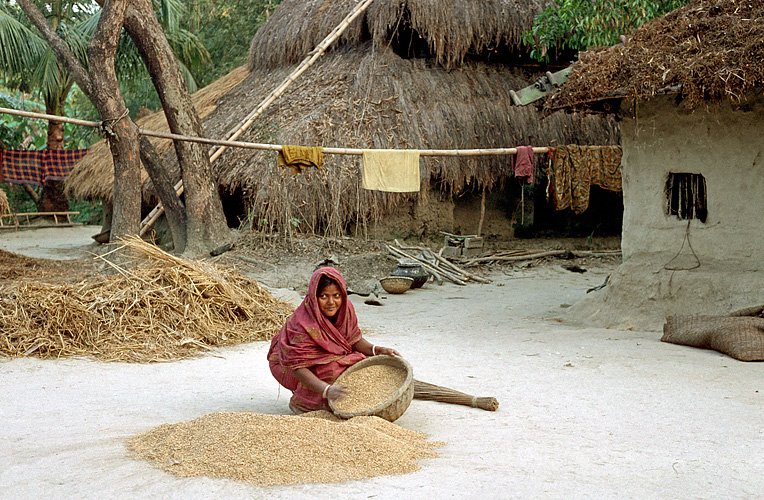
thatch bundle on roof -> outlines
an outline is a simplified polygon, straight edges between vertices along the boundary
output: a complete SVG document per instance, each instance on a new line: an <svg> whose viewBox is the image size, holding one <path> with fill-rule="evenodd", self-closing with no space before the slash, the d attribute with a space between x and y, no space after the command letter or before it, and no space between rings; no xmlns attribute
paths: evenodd
<svg viewBox="0 0 764 500"><path fill-rule="evenodd" d="M705 101L742 100L748 92L764 84L764 67L761 63L764 58L764 2L748 0L692 0L685 6L641 26L626 44L582 53L574 68L569 80L550 102L550 107L575 107L595 100L629 97L637 98L650 96L665 92L678 92L684 100L684 105L693 108Z"/></svg>
<svg viewBox="0 0 764 500"><path fill-rule="evenodd" d="M459 149L568 144L618 144L619 132L614 119L562 113L542 117L534 107L513 107L509 92L529 85L546 69L529 63L521 44L521 33L529 28L547 0L505 1L500 0L443 2L432 0L407 1L377 0L354 21L333 47L287 89L239 139L251 142L357 148ZM343 234L350 226L361 227L378 219L406 201L425 202L432 189L449 197L466 189L497 188L512 176L510 156L456 157L423 157L421 162L422 192L411 194L389 194L362 190L360 179L360 156L326 155L323 169L294 176L276 166L276 153L229 148L213 166L229 209L251 217L255 224L279 228L294 227L318 233ZM208 137L221 138L287 77L296 62L302 60L349 12L355 0L284 0L252 41L248 66L252 74L218 101L218 108L203 122Z"/></svg>

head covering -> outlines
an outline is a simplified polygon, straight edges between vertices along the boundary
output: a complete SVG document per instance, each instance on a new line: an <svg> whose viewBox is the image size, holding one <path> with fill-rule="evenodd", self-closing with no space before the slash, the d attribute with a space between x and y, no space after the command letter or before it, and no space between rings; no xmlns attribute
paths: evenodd
<svg viewBox="0 0 764 500"><path fill-rule="evenodd" d="M278 361L283 367L294 369L319 365L341 360L354 352L352 345L362 338L353 306L348 299L346 285L342 276L335 268L323 267L314 272L310 280L308 293L303 301L289 318L272 344L272 353L278 355ZM342 295L342 302L334 323L320 311L317 296L317 287L321 276L327 276L337 283Z"/></svg>

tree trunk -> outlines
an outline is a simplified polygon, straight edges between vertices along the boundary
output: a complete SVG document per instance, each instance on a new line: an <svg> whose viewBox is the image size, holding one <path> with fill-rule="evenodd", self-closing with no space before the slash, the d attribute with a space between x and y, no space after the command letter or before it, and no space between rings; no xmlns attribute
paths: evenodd
<svg viewBox="0 0 764 500"><path fill-rule="evenodd" d="M164 111L171 131L177 134L202 137L203 133L200 120L193 105L177 61L156 17L150 0L133 0L132 7L126 12L125 27L141 53L163 104ZM230 235L215 179L212 174L207 150L204 145L186 141L175 141L174 145L180 165L185 193L186 222L186 242L185 253L193 256L205 254L224 243Z"/></svg>
<svg viewBox="0 0 764 500"><path fill-rule="evenodd" d="M38 210L44 212L53 212L68 211L69 207L69 203L67 198L64 194L64 182L60 180L46 180L41 190L38 206ZM63 122L49 121L47 131L47 150L64 149L63 130ZM61 115L63 104L56 95L55 97L46 98L46 114Z"/></svg>
<svg viewBox="0 0 764 500"><path fill-rule="evenodd" d="M66 44L53 30L33 0L16 0L30 20L36 26L69 74L96 107L103 122L108 128L108 138L114 161L115 171L114 194L114 211L111 232L112 241L124 235L137 234L140 220L140 183L138 129L129 116L119 89L114 68L114 58L128 0L112 0L105 3L94 36L88 45L89 73L83 67Z"/></svg>
<svg viewBox="0 0 764 500"><path fill-rule="evenodd" d="M171 179L166 169L162 167L161 159L153 145L145 135L140 137L140 151L142 162L158 193L164 207L173 241L175 251L181 253L185 250L186 240L186 211L173 186L178 182Z"/></svg>
<svg viewBox="0 0 764 500"><path fill-rule="evenodd" d="M88 44L89 74L93 90L91 98L105 124L107 137L114 161L114 209L111 232L111 242L126 235L138 234L141 212L140 154L138 139L138 128L130 118L120 91L114 65L114 60L118 41L129 0L112 0L105 3L94 35Z"/></svg>

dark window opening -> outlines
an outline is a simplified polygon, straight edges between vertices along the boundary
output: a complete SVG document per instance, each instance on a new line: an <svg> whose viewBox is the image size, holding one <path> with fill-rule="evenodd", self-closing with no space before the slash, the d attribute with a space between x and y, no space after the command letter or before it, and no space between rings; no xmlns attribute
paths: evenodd
<svg viewBox="0 0 764 500"><path fill-rule="evenodd" d="M406 9L403 13L400 21L395 28L395 31L390 34L391 47L396 54L403 59L422 58L429 58L434 57L426 40L420 36L418 32L413 29L410 20L410 14Z"/></svg>
<svg viewBox="0 0 764 500"><path fill-rule="evenodd" d="M667 214L676 216L680 219L697 219L705 223L707 216L707 208L706 183L705 178L700 174L682 173L670 173L666 182L667 210Z"/></svg>
<svg viewBox="0 0 764 500"><path fill-rule="evenodd" d="M234 189L233 191L229 192L221 188L219 192L228 227L231 228L239 228L242 223L246 221L248 214L247 208L244 203L244 194L240 188Z"/></svg>

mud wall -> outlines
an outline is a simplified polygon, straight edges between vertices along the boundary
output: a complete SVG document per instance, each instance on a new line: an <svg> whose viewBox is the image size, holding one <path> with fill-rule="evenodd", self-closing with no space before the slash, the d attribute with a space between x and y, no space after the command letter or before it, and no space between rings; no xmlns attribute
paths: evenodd
<svg viewBox="0 0 764 500"><path fill-rule="evenodd" d="M687 238L700 259L722 259L730 263L764 263L764 247L761 240L762 228L760 223L764 208L764 102L760 99L744 109L734 109L728 102L718 108L690 110L675 105L672 99L660 98L630 106L622 112L624 214L623 219L622 248L625 260L639 253L677 253ZM708 216L705 224L695 219L689 223L674 215L667 215L666 182L670 171L703 174L707 185Z"/></svg>
<svg viewBox="0 0 764 500"><path fill-rule="evenodd" d="M764 203L764 100L759 96L743 108L726 103L717 108L688 110L676 105L671 98L659 98L622 108L623 172L624 209L622 243L624 261L610 277L608 285L570 308L566 318L573 322L606 327L660 330L668 314L725 314L737 309L764 303L764 248L761 225ZM667 214L666 182L669 172L699 173L706 178L708 215L705 223L693 218L689 222Z"/></svg>

